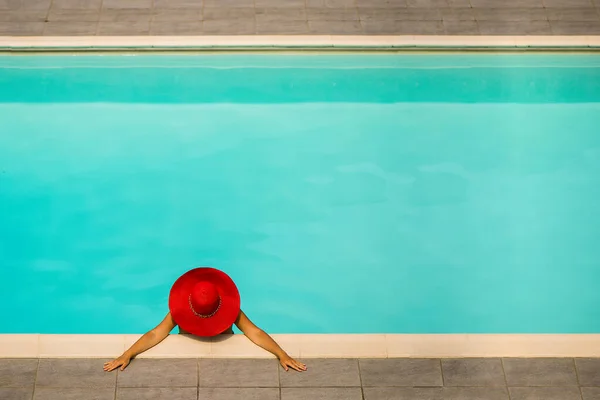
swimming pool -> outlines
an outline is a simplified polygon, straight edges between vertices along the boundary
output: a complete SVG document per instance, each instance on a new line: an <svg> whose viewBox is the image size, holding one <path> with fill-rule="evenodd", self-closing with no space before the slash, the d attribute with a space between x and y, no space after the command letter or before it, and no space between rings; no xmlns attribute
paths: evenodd
<svg viewBox="0 0 600 400"><path fill-rule="evenodd" d="M154 326L166 314L168 290L175 279L186 270L203 264L228 271L240 287L243 308L259 326L274 333L600 333L600 248L600 55L489 54L335 55L237 55L87 55L0 57L0 276L0 333L140 333Z"/></svg>

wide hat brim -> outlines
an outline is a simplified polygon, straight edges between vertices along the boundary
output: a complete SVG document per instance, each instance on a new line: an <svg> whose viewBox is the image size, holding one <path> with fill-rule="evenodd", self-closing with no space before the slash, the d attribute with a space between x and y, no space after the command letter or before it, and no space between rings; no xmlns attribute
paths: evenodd
<svg viewBox="0 0 600 400"><path fill-rule="evenodd" d="M207 337L217 335L229 329L235 323L240 311L240 294L234 282L225 272L212 268L202 267L191 270L180 276L172 286L169 297L169 308L173 319L180 328L194 335ZM204 318L197 316L190 307L189 299L193 288L200 281L210 282L215 285L221 300L220 306L214 315Z"/></svg>

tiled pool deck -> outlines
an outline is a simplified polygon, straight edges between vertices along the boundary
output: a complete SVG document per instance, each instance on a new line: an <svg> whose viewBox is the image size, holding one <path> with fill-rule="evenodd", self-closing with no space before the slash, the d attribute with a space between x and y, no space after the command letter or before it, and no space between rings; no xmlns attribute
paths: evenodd
<svg viewBox="0 0 600 400"><path fill-rule="evenodd" d="M272 335L292 357L306 362L309 371L301 373L283 371L271 355L253 344L242 335L225 335L209 339L200 339L184 335L171 335L162 343L139 356L124 372L102 372L102 363L120 354L138 339L138 335L0 335L0 400L53 400L57 399L92 400L126 399L287 400L360 400L600 400L600 357L600 335L464 335L386 335L378 334L356 335Z"/></svg>
<svg viewBox="0 0 600 400"><path fill-rule="evenodd" d="M124 399L189 400L277 400L459 400L600 400L600 359L555 358L551 359L514 358L458 359L305 359L309 370L301 373L281 370L276 360L254 359L192 359L135 359L126 370L106 373L102 369L103 359L0 359L0 398L4 400L57 400L61 399L102 400Z"/></svg>
<svg viewBox="0 0 600 400"><path fill-rule="evenodd" d="M268 35L536 35L600 35L600 0L0 0L0 36L131 36Z"/></svg>

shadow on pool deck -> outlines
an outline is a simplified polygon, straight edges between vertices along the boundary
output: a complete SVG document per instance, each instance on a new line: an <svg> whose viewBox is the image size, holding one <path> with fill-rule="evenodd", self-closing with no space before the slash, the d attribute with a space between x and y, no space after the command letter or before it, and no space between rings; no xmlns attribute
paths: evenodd
<svg viewBox="0 0 600 400"><path fill-rule="evenodd" d="M31 399L37 400L76 399L110 400L115 399L165 399L174 400L205 399L226 400L231 399L290 400L303 399L352 400L381 400L386 399L409 400L442 399L463 400L595 400L600 399L600 359L549 358L545 359L520 358L434 359L313 359L307 360L308 371L300 373L282 371L276 360L254 359L135 359L125 371L107 373L102 371L103 359L0 359L0 398L4 400Z"/></svg>

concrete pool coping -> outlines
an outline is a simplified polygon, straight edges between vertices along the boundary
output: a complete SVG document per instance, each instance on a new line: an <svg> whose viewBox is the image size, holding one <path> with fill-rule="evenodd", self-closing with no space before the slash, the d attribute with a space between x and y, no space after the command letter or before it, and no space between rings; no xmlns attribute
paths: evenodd
<svg viewBox="0 0 600 400"><path fill-rule="evenodd" d="M274 339L293 357L302 358L454 358L479 357L600 357L600 334L273 334ZM121 334L0 334L0 358L102 358L113 357L120 354L138 339L141 335ZM217 338L201 339L186 335L172 334L160 344L139 356L139 358L273 358L270 354L253 344L243 335L223 335Z"/></svg>
<svg viewBox="0 0 600 400"><path fill-rule="evenodd" d="M332 50L349 49L376 50L453 49L503 49L507 50L540 49L553 49L557 50L582 49L592 50L600 48L600 35L586 36L416 36L412 35L392 36L336 36L327 35L323 36L134 36L28 37L20 37L0 36L0 51L22 51L109 50L217 50L221 49L264 50L307 49Z"/></svg>

